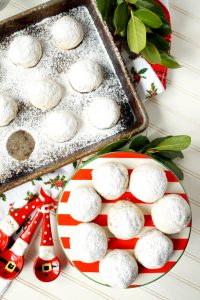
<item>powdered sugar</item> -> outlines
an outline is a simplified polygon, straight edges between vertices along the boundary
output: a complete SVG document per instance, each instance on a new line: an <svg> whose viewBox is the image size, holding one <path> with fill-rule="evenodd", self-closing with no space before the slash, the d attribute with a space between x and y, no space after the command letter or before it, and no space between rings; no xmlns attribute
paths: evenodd
<svg viewBox="0 0 200 300"><path fill-rule="evenodd" d="M149 203L154 202L163 196L167 188L168 183L164 170L159 166L149 163L150 164L146 164L136 167L132 172L130 178L130 185L129 187L132 194L137 198L145 202Z"/></svg>
<svg viewBox="0 0 200 300"><path fill-rule="evenodd" d="M3 182L14 174L30 172L40 167L54 162L59 159L95 143L124 130L130 125L130 118L134 119L126 96L115 73L98 33L86 7L81 6L56 16L47 18L40 22L14 34L4 39L0 45L0 75L1 91L13 97L18 102L19 110L17 117L9 126L0 129L0 137L1 141L0 148L0 182ZM63 88L64 94L58 106L51 111L66 109L75 113L80 120L78 133L72 140L62 144L58 144L49 140L44 133L43 126L43 121L49 112L43 112L29 104L25 86L35 78L49 76L57 81ZM101 86L97 90L87 94L81 94L73 90L68 82L68 70L71 65L81 58L86 58L95 60L102 66L104 74L104 80ZM87 107L93 96L115 95L121 107L122 117L118 124L113 128L106 130L99 130L92 125L87 116ZM37 66L31 69L25 69L17 66L10 62L7 55L7 51L10 43L14 37L22 34L30 34L38 38L42 45L43 55ZM66 15L70 15L82 23L84 32L84 40L77 48L66 52L55 47L54 42L51 36L51 29L55 21L60 17ZM6 148L6 141L10 134L20 129L24 129L30 133L35 140L36 144L34 151L28 160L21 162L15 160L8 156Z"/></svg>
<svg viewBox="0 0 200 300"><path fill-rule="evenodd" d="M108 226L110 231L119 239L127 240L133 238L143 229L144 225L144 216L142 211L135 205L130 201L125 200L121 200L113 204L108 213Z"/></svg>
<svg viewBox="0 0 200 300"><path fill-rule="evenodd" d="M16 117L18 109L17 105L14 99L13 98L3 94L0 94L0 128L1 126L5 126L7 125Z"/></svg>
<svg viewBox="0 0 200 300"><path fill-rule="evenodd" d="M106 199L108 200L113 199L115 199L119 197L125 192L128 185L129 178L128 175L128 171L126 167L124 165L117 162L109 162L103 164L96 168L92 171L92 179L94 186L98 193Z"/></svg>
<svg viewBox="0 0 200 300"><path fill-rule="evenodd" d="M47 77L47 78L35 80L31 81L27 86L27 90L28 98L33 105L38 108L42 110L47 110L57 106L57 105L61 99L62 95L62 89L59 84L55 83L57 82L53 80L52 79Z"/></svg>
<svg viewBox="0 0 200 300"><path fill-rule="evenodd" d="M82 186L81 186L71 191L70 196L67 204L71 215L75 220L83 222L89 222L93 220L97 217L100 212L101 208L101 198L92 187Z"/></svg>
<svg viewBox="0 0 200 300"><path fill-rule="evenodd" d="M120 117L120 108L114 99L112 99L109 97L95 97L92 102L88 108L88 116L93 125L97 128L103 129L112 128L118 121Z"/></svg>
<svg viewBox="0 0 200 300"><path fill-rule="evenodd" d="M97 261L99 261L106 253L108 245L107 238L106 234L103 228L98 225L94 223L82 223L78 225L77 225L70 238L70 247L74 256L79 260L83 262L90 263Z"/></svg>
<svg viewBox="0 0 200 300"><path fill-rule="evenodd" d="M99 271L102 278L105 282L107 284L108 284L113 287L118 288L126 288L135 281L138 275L138 266L136 261L132 255L130 255L128 251L115 249L117 250L110 251L101 261L99 267Z"/></svg>
<svg viewBox="0 0 200 300"><path fill-rule="evenodd" d="M22 36L17 36L12 42L10 45L8 52L9 59L15 64L21 66L25 68L29 68L35 66L39 61L42 55L42 50L41 45L38 39L29 35L20 35Z"/></svg>
<svg viewBox="0 0 200 300"><path fill-rule="evenodd" d="M57 21L52 28L52 34L56 44L59 48L64 49L72 49L76 47L82 42L84 34L83 32L82 25L78 22L72 18L68 16L64 16Z"/></svg>
<svg viewBox="0 0 200 300"><path fill-rule="evenodd" d="M101 66L96 62L92 60L84 59L82 59L73 64L69 72L69 79L70 83L75 90L84 93L90 92L97 89L99 87L103 80L103 74Z"/></svg>
<svg viewBox="0 0 200 300"><path fill-rule="evenodd" d="M151 269L155 269L163 267L169 260L172 254L173 250L173 244L171 240L169 238L159 231L155 229L154 229L142 234L137 243L135 249L135 255L137 260L145 267Z"/></svg>
<svg viewBox="0 0 200 300"><path fill-rule="evenodd" d="M189 223L191 218L191 213L189 205L184 198L179 195L174 194L170 194L165 196L156 202L154 204L152 208L152 218L155 225L158 229L167 234L175 234L179 232L185 228Z"/></svg>

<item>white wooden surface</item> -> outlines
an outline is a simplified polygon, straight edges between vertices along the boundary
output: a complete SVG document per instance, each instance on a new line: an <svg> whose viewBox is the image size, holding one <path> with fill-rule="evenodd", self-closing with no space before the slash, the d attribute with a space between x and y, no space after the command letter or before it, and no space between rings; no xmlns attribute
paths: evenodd
<svg viewBox="0 0 200 300"><path fill-rule="evenodd" d="M90 281L66 263L66 259L62 253L58 243L56 233L54 233L55 241L59 255L62 259L63 269L59 279L52 283L48 284L41 283L35 279L32 269L33 261L37 254L37 247L39 244L39 235L27 256L27 261L24 269L19 278L16 279L3 298L5 300L12 300L17 299L24 300L28 298L30 300L37 298L41 300L53 299L86 300L123 300L135 299L142 300L156 300L160 299L181 300L200 300L200 184L200 71L200 1L194 0L171 0L170 3L173 27L173 32L172 53L179 61L184 66L180 69L169 72L168 83L168 90L164 93L145 103L150 119L150 126L147 131L148 135L152 137L168 134L188 134L192 136L192 146L185 153L185 158L178 163L185 172L184 186L190 198L193 214L193 227L190 242L184 255L180 261L173 269L170 273L154 283L142 288L121 291L103 287ZM16 0L11 2L4 10L0 12L0 19L16 14L26 9L47 1L43 0Z"/></svg>

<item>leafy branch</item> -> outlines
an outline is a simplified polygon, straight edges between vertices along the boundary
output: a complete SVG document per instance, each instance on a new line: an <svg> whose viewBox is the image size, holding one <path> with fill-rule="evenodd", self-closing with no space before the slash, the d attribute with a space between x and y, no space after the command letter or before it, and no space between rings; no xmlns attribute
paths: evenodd
<svg viewBox="0 0 200 300"><path fill-rule="evenodd" d="M129 138L130 139L124 139L117 142L111 144L107 146L97 153L99 155L104 154L109 152L116 151L122 149L130 151L134 151L140 153L150 156L160 162L168 168L181 180L182 180L184 176L182 171L176 164L173 160L178 158L181 159L184 157L182 151L190 146L191 142L191 138L186 135L172 136L160 137L155 139L151 141L147 137L143 135L138 136Z"/></svg>
<svg viewBox="0 0 200 300"><path fill-rule="evenodd" d="M155 0L97 0L97 4L103 18L114 30L114 34L120 36L127 41L128 46L131 52L142 55L145 58L152 64L160 64L169 68L177 68L181 66L178 63L169 53L170 47L170 43L165 37L172 32L171 28L161 7Z"/></svg>

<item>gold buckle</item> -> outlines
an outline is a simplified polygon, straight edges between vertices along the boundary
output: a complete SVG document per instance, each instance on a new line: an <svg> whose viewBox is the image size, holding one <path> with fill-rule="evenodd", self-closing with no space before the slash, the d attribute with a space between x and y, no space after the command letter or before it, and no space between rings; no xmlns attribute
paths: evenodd
<svg viewBox="0 0 200 300"><path fill-rule="evenodd" d="M42 265L42 272L44 273L52 271L52 267L51 263L46 263Z"/></svg>
<svg viewBox="0 0 200 300"><path fill-rule="evenodd" d="M16 268L16 264L12 261L9 261L6 266L5 268L7 271L12 273L15 269Z"/></svg>

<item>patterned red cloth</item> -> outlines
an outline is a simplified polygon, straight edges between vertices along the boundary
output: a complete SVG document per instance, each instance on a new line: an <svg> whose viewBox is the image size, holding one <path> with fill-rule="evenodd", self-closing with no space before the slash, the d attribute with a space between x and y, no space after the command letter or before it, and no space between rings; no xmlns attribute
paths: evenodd
<svg viewBox="0 0 200 300"><path fill-rule="evenodd" d="M168 69L166 67L156 64L152 65L151 65L153 69L157 75L166 90L166 84ZM168 9L158 0L155 1L161 6L163 11L164 11L167 21L171 24L170 14ZM168 41L171 41L171 33L170 35L168 35L164 38Z"/></svg>

